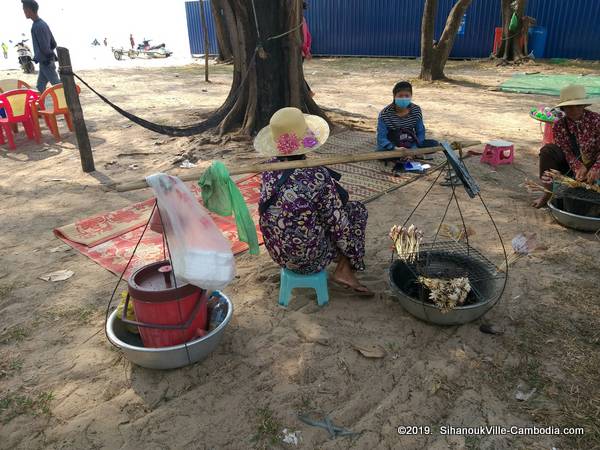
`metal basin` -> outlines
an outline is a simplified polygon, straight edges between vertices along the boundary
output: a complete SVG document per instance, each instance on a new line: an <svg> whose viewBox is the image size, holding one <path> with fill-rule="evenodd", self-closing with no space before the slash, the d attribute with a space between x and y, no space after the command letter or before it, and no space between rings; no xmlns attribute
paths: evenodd
<svg viewBox="0 0 600 450"><path fill-rule="evenodd" d="M417 298L417 278L413 269L405 261L397 260L389 268L389 276L390 286L404 309L417 318L430 323L441 325L461 325L478 319L490 310L496 303L502 294L506 279L506 275L497 271L477 258L466 255L451 255L440 252L430 252L430 257L436 264L463 269L467 272L473 290L469 295L474 297L475 303L457 307L449 312L442 313L439 308L432 304L421 300Z"/></svg>
<svg viewBox="0 0 600 450"><path fill-rule="evenodd" d="M579 215L567 212L559 208L555 203L555 199L554 198L547 204L555 220L560 224L566 227L581 231L592 232L597 232L600 228L600 218Z"/></svg>
<svg viewBox="0 0 600 450"><path fill-rule="evenodd" d="M175 346L158 348L149 348L143 347L139 336L127 331L125 324L117 318L117 310L113 311L106 324L107 336L111 343L120 348L128 359L134 364L151 369L173 369L185 366L202 360L209 356L216 348L221 340L225 329L230 322L233 312L233 303L221 292L217 293L226 300L228 307L226 317L218 327L205 336L189 342Z"/></svg>

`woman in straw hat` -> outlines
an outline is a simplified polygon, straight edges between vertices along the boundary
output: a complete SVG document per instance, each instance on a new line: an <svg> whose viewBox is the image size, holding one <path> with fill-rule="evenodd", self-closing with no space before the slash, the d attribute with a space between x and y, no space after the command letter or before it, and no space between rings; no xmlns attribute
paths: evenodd
<svg viewBox="0 0 600 450"><path fill-rule="evenodd" d="M564 117L553 124L553 131L555 143L546 145L540 150L539 161L539 168L540 178L547 188L551 190L552 180L544 173L552 168L564 174L569 174L578 180L592 184L597 182L600 178L600 114L587 110L586 107L600 100L588 98L584 87L579 85L569 85L560 91L560 102L557 106L565 113ZM539 208L545 206L551 194L544 194L533 203L534 207Z"/></svg>
<svg viewBox="0 0 600 450"><path fill-rule="evenodd" d="M336 173L322 167L263 173L261 196L259 205L261 229L266 247L273 260L282 267L301 274L309 274L323 271L332 261L337 260L337 266L330 280L362 296L371 296L369 289L360 283L354 272L364 270L365 232L368 214L364 204L348 201L347 194L331 176ZM254 142L255 149L263 155L283 160L304 159L306 154L315 150L325 143L329 135L329 127L326 121L318 116L306 115L296 108L284 108L273 114L269 125L259 132Z"/></svg>

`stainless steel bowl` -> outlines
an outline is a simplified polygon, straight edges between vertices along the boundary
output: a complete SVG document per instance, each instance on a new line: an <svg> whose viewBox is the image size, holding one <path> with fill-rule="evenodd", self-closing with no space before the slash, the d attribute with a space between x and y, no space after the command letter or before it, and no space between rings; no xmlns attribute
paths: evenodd
<svg viewBox="0 0 600 450"><path fill-rule="evenodd" d="M389 281L392 289L402 307L412 315L424 321L439 325L461 325L478 319L490 310L497 302L502 294L506 280L506 275L497 276L490 272L489 278L472 282L472 287L486 300L464 306L459 306L443 314L439 308L432 304L424 302L410 295L411 285L415 283L414 275L401 260L396 260L389 269ZM469 261L464 258L462 259L468 269L470 264L474 264L478 261Z"/></svg>
<svg viewBox="0 0 600 450"><path fill-rule="evenodd" d="M596 218L587 216L583 216L567 212L560 209L553 203L555 199L553 199L547 204L555 220L560 224L566 227L578 230L580 231L593 232L600 230L600 218Z"/></svg>
<svg viewBox="0 0 600 450"><path fill-rule="evenodd" d="M226 317L218 327L205 336L192 341L188 343L175 346L158 348L147 348L142 346L139 337L127 331L125 324L117 318L117 310L113 311L106 324L106 331L110 342L121 349L125 355L131 362L140 366L152 369L173 369L185 366L202 360L209 356L217 347L223 336L224 331L231 319L233 312L233 303L223 293L218 293L226 300L228 307Z"/></svg>

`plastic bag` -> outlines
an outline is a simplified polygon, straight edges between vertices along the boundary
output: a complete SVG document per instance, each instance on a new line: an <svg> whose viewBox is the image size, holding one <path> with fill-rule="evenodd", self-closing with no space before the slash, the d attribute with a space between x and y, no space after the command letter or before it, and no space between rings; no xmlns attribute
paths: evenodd
<svg viewBox="0 0 600 450"><path fill-rule="evenodd" d="M153 189L158 202L158 209L169 248L173 270L177 280L188 283L209 291L222 289L230 283L235 275L235 265L230 243L223 235L210 216L207 210L201 205L183 182L175 177L160 173L149 176L146 180L149 186Z"/></svg>
<svg viewBox="0 0 600 450"><path fill-rule="evenodd" d="M249 253L255 255L259 254L259 244L255 225L251 217L244 199L239 189L230 177L227 168L222 162L216 161L205 171L198 184L201 188L203 202L208 210L221 216L229 216L234 215L238 232L239 240L245 242L249 245Z"/></svg>

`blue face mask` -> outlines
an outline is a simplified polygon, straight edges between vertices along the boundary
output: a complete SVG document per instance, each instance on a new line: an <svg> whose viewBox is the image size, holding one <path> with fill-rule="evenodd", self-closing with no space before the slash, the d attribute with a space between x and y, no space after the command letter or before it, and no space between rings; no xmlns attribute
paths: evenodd
<svg viewBox="0 0 600 450"><path fill-rule="evenodd" d="M410 104L412 99L410 98L395 98L394 101L395 105L401 108L407 108Z"/></svg>

